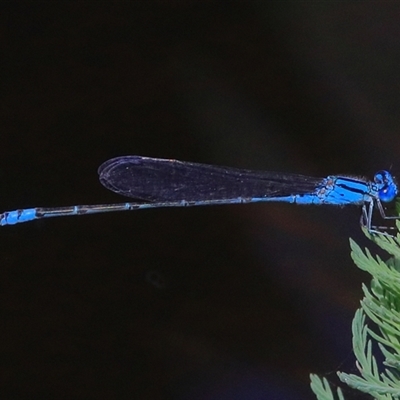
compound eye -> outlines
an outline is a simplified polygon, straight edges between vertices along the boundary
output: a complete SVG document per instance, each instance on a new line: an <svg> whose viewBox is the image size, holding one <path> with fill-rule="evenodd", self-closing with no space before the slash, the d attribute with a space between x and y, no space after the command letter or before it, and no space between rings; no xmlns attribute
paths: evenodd
<svg viewBox="0 0 400 400"><path fill-rule="evenodd" d="M390 184L385 184L378 192L379 199L383 202L390 202L395 198L397 194L397 190L396 186L392 183Z"/></svg>
<svg viewBox="0 0 400 400"><path fill-rule="evenodd" d="M397 195L398 191L397 186L392 176L388 171L382 170L375 174L374 181L377 186L378 194L379 199L383 202L391 202Z"/></svg>

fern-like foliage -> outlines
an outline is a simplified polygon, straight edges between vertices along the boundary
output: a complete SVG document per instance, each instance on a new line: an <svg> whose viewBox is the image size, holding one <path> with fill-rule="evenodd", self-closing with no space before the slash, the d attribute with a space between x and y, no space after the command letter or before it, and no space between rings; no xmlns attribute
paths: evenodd
<svg viewBox="0 0 400 400"><path fill-rule="evenodd" d="M321 379L317 375L311 374L310 377L311 382L310 385L312 390L316 395L318 400L335 400L336 398L339 400L344 400L342 392L340 388L337 389L336 396L332 391L326 378Z"/></svg>
<svg viewBox="0 0 400 400"><path fill-rule="evenodd" d="M356 313L352 323L353 345L353 350L357 360L358 375L338 372L339 379L352 388L370 395L375 399L382 400L400 399L400 235L393 237L386 235L370 235L367 231L363 231L369 238L392 256L388 261L383 261L379 256L375 256L367 249L362 250L354 241L350 239L351 253L352 259L359 268L369 273L372 277L370 287L363 285L364 298L361 302L361 307ZM319 400L345 400L339 388L334 394L327 381L311 375L311 387ZM374 351L380 350L385 361L379 365L374 355ZM368 325L366 319L375 323L372 330ZM400 222L396 221L397 229L400 230Z"/></svg>

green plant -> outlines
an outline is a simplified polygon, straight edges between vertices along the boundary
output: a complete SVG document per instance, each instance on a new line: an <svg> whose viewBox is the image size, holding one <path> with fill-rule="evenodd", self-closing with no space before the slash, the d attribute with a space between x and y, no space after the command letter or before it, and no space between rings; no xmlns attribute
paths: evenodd
<svg viewBox="0 0 400 400"><path fill-rule="evenodd" d="M359 375L338 372L339 379L352 388L370 395L374 398L379 400L400 399L400 233L395 237L383 235L371 235L364 229L365 234L380 247L388 252L391 256L387 261L383 261L379 256L375 256L367 249L363 250L350 238L351 255L354 262L361 269L369 273L372 277L370 286L363 285L364 298L361 302L361 307L357 310L352 324L353 348ZM315 375L311 375L311 388L319 400L331 400L336 399L345 400L339 387L334 393L330 387L326 379L321 379ZM380 365L373 354L380 349L384 360ZM397 230L400 230L400 222L396 221ZM374 324L372 329L368 324L370 320Z"/></svg>

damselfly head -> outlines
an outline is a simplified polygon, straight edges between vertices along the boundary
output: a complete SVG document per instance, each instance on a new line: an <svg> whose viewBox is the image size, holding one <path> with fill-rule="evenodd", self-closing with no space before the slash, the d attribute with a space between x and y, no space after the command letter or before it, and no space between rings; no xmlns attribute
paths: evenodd
<svg viewBox="0 0 400 400"><path fill-rule="evenodd" d="M396 197L398 192L398 188L392 176L388 171L383 170L376 173L374 177L374 181L378 188L378 195L379 199L383 202L391 202Z"/></svg>

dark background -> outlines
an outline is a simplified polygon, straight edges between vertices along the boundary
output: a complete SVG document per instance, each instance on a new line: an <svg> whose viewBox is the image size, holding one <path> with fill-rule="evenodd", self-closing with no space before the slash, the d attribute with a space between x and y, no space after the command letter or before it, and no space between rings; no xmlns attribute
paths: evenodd
<svg viewBox="0 0 400 400"><path fill-rule="evenodd" d="M1 209L125 201L99 184L96 171L101 162L119 155L138 154L255 169L287 171L316 176L345 173L371 177L379 168L399 170L399 117L400 5L396 2L330 2L204 1L4 2L0 12L1 46ZM356 371L351 351L351 319L362 295L360 283L370 278L356 269L349 256L348 236L368 245L359 228L358 208L304 207L282 204L255 205L162 210L50 219L1 228L0 309L0 398L229 400L258 399L311 399L308 373L318 373L336 383L335 370Z"/></svg>

